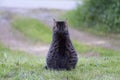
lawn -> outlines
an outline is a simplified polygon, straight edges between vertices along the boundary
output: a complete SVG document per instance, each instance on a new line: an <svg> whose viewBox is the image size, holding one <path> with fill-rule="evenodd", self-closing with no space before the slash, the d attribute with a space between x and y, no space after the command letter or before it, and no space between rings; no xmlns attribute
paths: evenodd
<svg viewBox="0 0 120 80"><path fill-rule="evenodd" d="M88 57L88 58L80 56L79 59L78 63L76 67L76 69L69 71L54 71L46 70L44 69L45 63L45 58L43 57L32 55L19 51L13 51L7 48L1 46L0 44L0 80L120 80L120 58L119 56L109 57Z"/></svg>

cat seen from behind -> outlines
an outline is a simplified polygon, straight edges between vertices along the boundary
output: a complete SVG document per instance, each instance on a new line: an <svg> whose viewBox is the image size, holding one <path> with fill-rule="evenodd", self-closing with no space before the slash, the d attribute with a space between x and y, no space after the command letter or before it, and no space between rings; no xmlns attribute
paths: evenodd
<svg viewBox="0 0 120 80"><path fill-rule="evenodd" d="M67 22L65 21L57 21L54 19L53 33L52 42L47 55L46 62L46 69L59 70L69 70L74 69L77 63L78 59L77 54L74 48L70 39L70 36L68 30Z"/></svg>

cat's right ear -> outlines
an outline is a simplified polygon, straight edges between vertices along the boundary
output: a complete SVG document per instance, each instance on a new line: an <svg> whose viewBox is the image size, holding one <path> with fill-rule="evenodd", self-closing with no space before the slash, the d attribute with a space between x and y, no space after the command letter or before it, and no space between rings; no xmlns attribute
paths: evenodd
<svg viewBox="0 0 120 80"><path fill-rule="evenodd" d="M57 29L56 28L56 21L53 17L53 30Z"/></svg>

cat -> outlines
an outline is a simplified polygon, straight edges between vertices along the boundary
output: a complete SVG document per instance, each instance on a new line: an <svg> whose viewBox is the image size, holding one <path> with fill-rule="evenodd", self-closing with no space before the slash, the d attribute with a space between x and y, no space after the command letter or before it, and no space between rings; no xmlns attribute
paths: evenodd
<svg viewBox="0 0 120 80"><path fill-rule="evenodd" d="M54 20L53 33L52 42L47 55L46 62L47 66L46 64L46 69L61 70L69 70L74 69L78 61L78 57L76 52L74 48L70 39L69 33L68 30L67 22L65 21L58 21Z"/></svg>

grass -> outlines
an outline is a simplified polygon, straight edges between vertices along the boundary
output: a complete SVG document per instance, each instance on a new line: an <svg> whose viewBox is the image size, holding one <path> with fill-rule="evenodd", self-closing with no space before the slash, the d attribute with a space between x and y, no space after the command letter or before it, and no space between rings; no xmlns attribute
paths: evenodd
<svg viewBox="0 0 120 80"><path fill-rule="evenodd" d="M23 18L17 17L19 18L14 19L12 24L14 28L18 30L23 33L23 34L29 38L34 42L39 42L50 43L51 39L51 35L50 37L51 33L52 35L51 31L46 25L39 21L35 19L29 18L23 17L25 18L21 17Z"/></svg>
<svg viewBox="0 0 120 80"><path fill-rule="evenodd" d="M45 58L43 57L36 56L24 53L25 52L17 51L13 51L7 48L1 46L0 44L0 80L120 80L120 57L116 56L118 57L89 57L87 58L83 57L79 57L79 60L75 70L70 71L54 71L46 70L44 69L45 63Z"/></svg>

